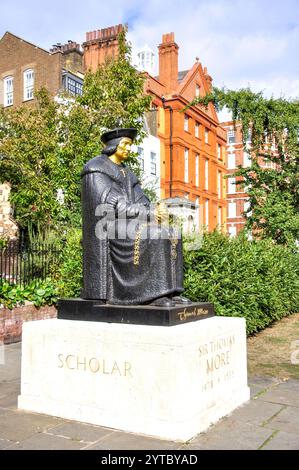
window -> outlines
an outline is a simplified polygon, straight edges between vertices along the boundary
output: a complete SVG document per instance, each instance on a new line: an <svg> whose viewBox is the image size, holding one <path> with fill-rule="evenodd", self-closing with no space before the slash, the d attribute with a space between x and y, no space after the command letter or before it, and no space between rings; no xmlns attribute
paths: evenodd
<svg viewBox="0 0 299 470"><path fill-rule="evenodd" d="M209 189L209 162L206 158L205 163L205 185L204 189L207 190Z"/></svg>
<svg viewBox="0 0 299 470"><path fill-rule="evenodd" d="M63 84L63 88L70 94L75 96L82 95L83 91L83 80L77 79L74 75L70 76L69 74L65 73L64 73L62 78Z"/></svg>
<svg viewBox="0 0 299 470"><path fill-rule="evenodd" d="M209 143L209 131L206 127L205 130L205 143Z"/></svg>
<svg viewBox="0 0 299 470"><path fill-rule="evenodd" d="M220 198L221 200L222 196L222 174L219 170L218 173L217 178L217 182L218 198Z"/></svg>
<svg viewBox="0 0 299 470"><path fill-rule="evenodd" d="M195 205L196 215L196 219L198 226L200 222L200 198L198 197L196 197L196 202L195 200L196 207Z"/></svg>
<svg viewBox="0 0 299 470"><path fill-rule="evenodd" d="M34 85L34 71L31 69L29 69L24 71L24 101L33 99Z"/></svg>
<svg viewBox="0 0 299 470"><path fill-rule="evenodd" d="M229 178L228 179L228 193L232 194L236 193L236 179L235 177L231 177Z"/></svg>
<svg viewBox="0 0 299 470"><path fill-rule="evenodd" d="M150 152L150 170L152 175L156 175L156 153L154 152Z"/></svg>
<svg viewBox="0 0 299 470"><path fill-rule="evenodd" d="M209 202L208 198L205 202L205 225L208 230L209 228Z"/></svg>
<svg viewBox="0 0 299 470"><path fill-rule="evenodd" d="M248 152L244 151L243 154L243 165L244 167L248 167L251 166L251 160L249 155Z"/></svg>
<svg viewBox="0 0 299 470"><path fill-rule="evenodd" d="M4 106L9 106L13 105L13 77L11 76L9 76L4 78Z"/></svg>
<svg viewBox="0 0 299 470"><path fill-rule="evenodd" d="M235 143L235 132L232 128L231 130L229 130L227 134L228 138L228 143L230 144Z"/></svg>
<svg viewBox="0 0 299 470"><path fill-rule="evenodd" d="M195 124L195 137L199 138L199 131L200 125L197 121Z"/></svg>
<svg viewBox="0 0 299 470"><path fill-rule="evenodd" d="M236 203L234 202L229 202L228 207L228 217L231 218L235 218L236 216Z"/></svg>
<svg viewBox="0 0 299 470"><path fill-rule="evenodd" d="M222 208L220 207L218 207L218 226L221 227L222 225Z"/></svg>
<svg viewBox="0 0 299 470"><path fill-rule="evenodd" d="M185 131L189 131L189 118L186 114L184 117L184 129Z"/></svg>
<svg viewBox="0 0 299 470"><path fill-rule="evenodd" d="M196 154L195 159L195 182L196 186L199 186L199 156L200 155Z"/></svg>
<svg viewBox="0 0 299 470"><path fill-rule="evenodd" d="M185 183L188 183L189 179L188 170L189 151L186 147L184 153L184 179Z"/></svg>
<svg viewBox="0 0 299 470"><path fill-rule="evenodd" d="M248 133L246 137L246 143L251 143L252 137L252 130L250 129L248 129Z"/></svg>
<svg viewBox="0 0 299 470"><path fill-rule="evenodd" d="M244 203L244 216L247 217L251 215L251 211L249 210L250 208L250 202L249 200L245 200ZM247 212L248 211L250 212Z"/></svg>
<svg viewBox="0 0 299 470"><path fill-rule="evenodd" d="M222 151L221 146L222 145L218 144L217 149L217 156L220 161L222 158Z"/></svg>
<svg viewBox="0 0 299 470"><path fill-rule="evenodd" d="M236 159L235 154L228 154L228 169L235 169L236 167Z"/></svg>
<svg viewBox="0 0 299 470"><path fill-rule="evenodd" d="M140 165L141 170L144 171L144 149L142 147L138 147L137 149L138 157Z"/></svg>
<svg viewBox="0 0 299 470"><path fill-rule="evenodd" d="M237 230L235 226L232 226L228 228L229 235L232 237L235 237L237 233Z"/></svg>
<svg viewBox="0 0 299 470"><path fill-rule="evenodd" d="M200 85L196 84L195 96L198 97L200 96Z"/></svg>
<svg viewBox="0 0 299 470"><path fill-rule="evenodd" d="M68 76L67 85L67 90L70 94L77 95L82 95L83 89L83 85L80 83L69 77Z"/></svg>

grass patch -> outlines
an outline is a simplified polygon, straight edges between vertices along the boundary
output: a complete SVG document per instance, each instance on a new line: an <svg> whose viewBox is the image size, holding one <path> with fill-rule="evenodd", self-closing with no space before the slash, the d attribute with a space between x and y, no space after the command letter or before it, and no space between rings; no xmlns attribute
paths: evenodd
<svg viewBox="0 0 299 470"><path fill-rule="evenodd" d="M295 313L276 322L269 327L258 333L249 337L247 341L248 351L248 369L250 375L259 376L269 376L276 377L283 380L290 378L299 379L299 364L291 364L291 355L294 350L291 343L298 340L298 345L295 349L299 349L299 313ZM299 361L299 352L297 357Z"/></svg>

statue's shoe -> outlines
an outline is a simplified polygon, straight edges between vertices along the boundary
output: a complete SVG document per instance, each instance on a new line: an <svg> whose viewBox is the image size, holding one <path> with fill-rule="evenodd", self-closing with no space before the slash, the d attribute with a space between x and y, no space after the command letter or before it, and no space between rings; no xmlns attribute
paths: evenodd
<svg viewBox="0 0 299 470"><path fill-rule="evenodd" d="M179 304L188 305L193 303L193 302L187 298L182 296L174 296L173 298L172 296L172 300L175 304Z"/></svg>
<svg viewBox="0 0 299 470"><path fill-rule="evenodd" d="M149 304L155 306L168 307L172 307L175 305L171 298L165 297L161 297L157 299L156 299Z"/></svg>

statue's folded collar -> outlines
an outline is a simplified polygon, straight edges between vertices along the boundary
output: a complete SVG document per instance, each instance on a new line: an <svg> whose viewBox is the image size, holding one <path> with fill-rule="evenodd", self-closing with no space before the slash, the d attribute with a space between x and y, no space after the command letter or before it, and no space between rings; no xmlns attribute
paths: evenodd
<svg viewBox="0 0 299 470"><path fill-rule="evenodd" d="M108 176L115 181L122 183L124 175L121 170L126 169L126 171L131 180L131 183L133 186L139 183L138 178L125 166L120 166L111 161L106 155L102 154L90 160L84 167L80 177L82 177L88 174L93 173L99 172Z"/></svg>

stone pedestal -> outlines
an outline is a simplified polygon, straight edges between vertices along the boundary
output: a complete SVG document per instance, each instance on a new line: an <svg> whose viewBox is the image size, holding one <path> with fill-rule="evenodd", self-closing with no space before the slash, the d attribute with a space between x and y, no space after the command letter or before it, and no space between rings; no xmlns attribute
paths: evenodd
<svg viewBox="0 0 299 470"><path fill-rule="evenodd" d="M245 320L240 318L214 317L170 327L63 320L46 320L24 324L22 352L22 380L19 408L69 419L157 437L170 440L185 441L199 433L249 399L249 390L247 383Z"/></svg>

